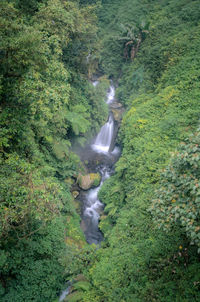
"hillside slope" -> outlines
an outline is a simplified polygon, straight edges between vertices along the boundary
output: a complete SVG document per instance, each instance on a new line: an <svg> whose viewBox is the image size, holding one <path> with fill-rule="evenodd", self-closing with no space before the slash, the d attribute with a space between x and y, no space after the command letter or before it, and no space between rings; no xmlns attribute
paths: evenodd
<svg viewBox="0 0 200 302"><path fill-rule="evenodd" d="M88 273L93 288L85 297L85 301L150 301L165 302L177 301L184 302L200 300L199 287L200 268L198 252L200 247L199 234L200 229L199 224L199 177L200 173L199 160L200 153L198 124L199 120L200 89L199 85L200 73L199 46L200 40L200 9L198 1L126 1L106 1L100 16L100 21L103 44L101 55L101 68L117 80L119 86L117 92L118 98L127 106L127 112L124 116L119 135L119 141L122 146L122 155L116 166L116 174L106 181L99 194L100 199L106 204L105 210L106 216L102 217L100 226L105 235L105 242L98 259Z"/></svg>

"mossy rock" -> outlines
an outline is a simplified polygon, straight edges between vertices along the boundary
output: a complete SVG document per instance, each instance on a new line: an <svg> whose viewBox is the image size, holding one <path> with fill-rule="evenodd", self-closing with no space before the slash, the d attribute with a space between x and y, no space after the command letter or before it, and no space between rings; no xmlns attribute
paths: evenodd
<svg viewBox="0 0 200 302"><path fill-rule="evenodd" d="M114 119L116 122L120 122L122 118L123 110L124 109L119 109L111 108L111 110L113 114Z"/></svg>
<svg viewBox="0 0 200 302"><path fill-rule="evenodd" d="M99 185L101 181L101 177L99 173L90 173L86 175L83 175L79 174L78 180L78 184L81 189L86 190L90 189L90 188L99 186Z"/></svg>
<svg viewBox="0 0 200 302"><path fill-rule="evenodd" d="M72 194L74 198L77 198L79 194L79 192L77 191L72 191Z"/></svg>
<svg viewBox="0 0 200 302"><path fill-rule="evenodd" d="M66 184L70 186L71 187L74 183L75 182L73 178L69 177L64 180Z"/></svg>
<svg viewBox="0 0 200 302"><path fill-rule="evenodd" d="M93 182L93 186L97 187L97 185L98 187L101 181L101 177L99 173L90 173L89 176L90 174L90 178Z"/></svg>

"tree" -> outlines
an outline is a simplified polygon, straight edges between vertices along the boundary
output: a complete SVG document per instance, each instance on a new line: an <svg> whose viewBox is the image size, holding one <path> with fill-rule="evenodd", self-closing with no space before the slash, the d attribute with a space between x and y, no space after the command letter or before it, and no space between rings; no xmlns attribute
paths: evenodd
<svg viewBox="0 0 200 302"><path fill-rule="evenodd" d="M131 25L129 24L123 25L125 24L121 24L122 35L124 35L122 37L118 37L118 40L123 40L125 41L124 50L124 55L126 59L130 57L132 61L135 57L138 51L142 41L145 39L147 33L149 33L148 29L149 25L149 24L144 21L140 23L142 24Z"/></svg>

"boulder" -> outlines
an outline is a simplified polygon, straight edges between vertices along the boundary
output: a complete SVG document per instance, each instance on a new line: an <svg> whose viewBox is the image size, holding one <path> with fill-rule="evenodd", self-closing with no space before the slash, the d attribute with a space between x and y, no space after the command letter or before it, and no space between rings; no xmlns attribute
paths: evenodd
<svg viewBox="0 0 200 302"><path fill-rule="evenodd" d="M79 193L78 191L72 191L72 194L75 199L78 197Z"/></svg>
<svg viewBox="0 0 200 302"><path fill-rule="evenodd" d="M121 103L115 102L111 104L110 107L111 110L113 114L114 119L116 122L120 122L122 118L122 115L124 111L124 109Z"/></svg>
<svg viewBox="0 0 200 302"><path fill-rule="evenodd" d="M110 108L119 109L123 107L124 106L120 103L118 102L114 102L110 104Z"/></svg>
<svg viewBox="0 0 200 302"><path fill-rule="evenodd" d="M101 179L101 177L99 173L90 173L86 175L79 174L78 179L78 184L81 189L85 190L89 190L90 188L99 186Z"/></svg>
<svg viewBox="0 0 200 302"><path fill-rule="evenodd" d="M121 121L123 111L118 109L111 108L111 110L113 114L114 119L115 121L120 122L120 119Z"/></svg>
<svg viewBox="0 0 200 302"><path fill-rule="evenodd" d="M113 115L115 121L118 122L121 120L121 114L120 110L111 108Z"/></svg>
<svg viewBox="0 0 200 302"><path fill-rule="evenodd" d="M70 186L70 187L74 184L75 180L73 178L69 177L64 180L66 184Z"/></svg>

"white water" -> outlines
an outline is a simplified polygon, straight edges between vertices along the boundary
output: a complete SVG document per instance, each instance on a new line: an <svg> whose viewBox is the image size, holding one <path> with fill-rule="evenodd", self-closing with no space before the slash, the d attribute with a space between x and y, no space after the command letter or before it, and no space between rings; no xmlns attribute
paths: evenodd
<svg viewBox="0 0 200 302"><path fill-rule="evenodd" d="M86 57L86 61L88 65L91 55L91 53L89 52L89 53Z"/></svg>
<svg viewBox="0 0 200 302"><path fill-rule="evenodd" d="M59 302L63 301L67 295L68 295L70 290L70 286L68 287L66 288L68 289L63 290L63 291L60 296L59 298Z"/></svg>
<svg viewBox="0 0 200 302"><path fill-rule="evenodd" d="M107 99L106 102L107 104L111 104L114 100L115 96L115 89L113 85L111 85L109 91L107 95Z"/></svg>
<svg viewBox="0 0 200 302"><path fill-rule="evenodd" d="M112 142L114 127L114 121L112 115L110 115L108 120L106 124L102 126L101 130L100 131L96 138L96 139L93 145L92 144L92 148L96 151L101 153L102 152L109 152L110 147Z"/></svg>
<svg viewBox="0 0 200 302"><path fill-rule="evenodd" d="M99 133L96 138L95 142L91 146L93 150L99 153L108 153L110 150L111 145L113 136L114 128L114 122L112 114L110 112L107 123L102 126ZM115 90L114 86L111 85L107 94L106 104L110 104L114 101L115 95ZM95 87L98 84L98 81L92 82Z"/></svg>
<svg viewBox="0 0 200 302"><path fill-rule="evenodd" d="M95 88L98 84L100 82L98 81L93 81L92 83Z"/></svg>
<svg viewBox="0 0 200 302"><path fill-rule="evenodd" d="M85 197L84 206L83 219L86 223L87 227L87 231L85 233L88 243L93 243L98 244L103 238L98 228L98 225L101 211L103 210L103 205L98 198L98 193L103 183L106 179L110 177L110 168L106 165L102 163L100 171L102 178L100 185L97 188L89 190ZM110 113L107 121L102 127L94 142L90 147L97 153L103 153L105 157L109 158L112 155L117 155L119 150L115 148L112 153L110 149L112 143L114 131L114 121L112 113ZM115 88L111 85L109 90L107 94L106 103L110 104L114 101L115 93ZM93 82L93 85L96 86L96 82Z"/></svg>
<svg viewBox="0 0 200 302"><path fill-rule="evenodd" d="M103 205L98 198L98 193L105 180L110 177L110 167L104 164L103 163L99 169L102 178L100 185L96 188L89 190L86 195L84 201L84 208L83 215L82 219L87 227L85 234L87 241L90 244L94 243L95 244L99 244L103 240L103 236L98 227L100 215L103 209ZM117 156L120 152L118 147L115 147L113 151L109 152L110 147L112 142L114 130L114 122L112 114L109 114L108 120L106 124L102 126L100 131L96 138L95 142L90 147L97 153L103 153L108 159L111 154ZM109 91L107 95L106 103L110 104L114 101L115 93L115 89L111 84ZM63 301L69 293L70 287L69 287L64 291L63 291L60 297L59 301ZM98 85L98 81L94 81L92 86L96 87Z"/></svg>
<svg viewBox="0 0 200 302"><path fill-rule="evenodd" d="M116 146L112 152L110 153L113 155L119 155L120 153L120 148Z"/></svg>
<svg viewBox="0 0 200 302"><path fill-rule="evenodd" d="M98 193L105 180L110 177L110 168L105 166L100 169L100 171L102 178L99 187L92 189L89 190L85 197L85 201L84 206L85 204L85 209L83 215L83 219L88 222L87 223L88 228L87 231L87 242L90 244L95 243L93 244L98 244L103 238L103 237L98 228L98 226L100 215L103 209L103 205L98 198Z"/></svg>

